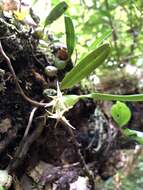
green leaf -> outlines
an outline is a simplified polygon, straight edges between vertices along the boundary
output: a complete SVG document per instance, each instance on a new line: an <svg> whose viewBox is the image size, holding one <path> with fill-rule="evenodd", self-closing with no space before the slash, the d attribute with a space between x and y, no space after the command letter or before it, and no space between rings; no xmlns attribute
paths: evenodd
<svg viewBox="0 0 143 190"><path fill-rule="evenodd" d="M110 30L111 31L106 31L102 33L102 35L93 42L89 48L89 52L90 51L96 48L97 47L106 39L111 35L112 31Z"/></svg>
<svg viewBox="0 0 143 190"><path fill-rule="evenodd" d="M72 107L79 101L80 97L81 96L75 95L64 95L63 98L64 104L67 105L65 106L69 108Z"/></svg>
<svg viewBox="0 0 143 190"><path fill-rule="evenodd" d="M142 12L143 8L143 1L139 0L136 0L135 3L136 8L140 11Z"/></svg>
<svg viewBox="0 0 143 190"><path fill-rule="evenodd" d="M89 98L95 100L110 101L120 101L135 102L143 101L143 94L126 95L115 95L111 94L99 93L90 93L92 94L80 95L66 95L62 97L66 97L65 100L66 101L68 101L68 99L73 99L71 105L73 106L74 104L74 100L76 103L76 100L85 99Z"/></svg>
<svg viewBox="0 0 143 190"><path fill-rule="evenodd" d="M32 5L35 5L38 1L39 0L33 0Z"/></svg>
<svg viewBox="0 0 143 190"><path fill-rule="evenodd" d="M0 187L0 190L4 190L6 189L1 186Z"/></svg>
<svg viewBox="0 0 143 190"><path fill-rule="evenodd" d="M66 37L66 41L68 52L68 60L70 59L72 54L74 50L75 44L75 32L73 23L70 17L66 16L64 17L65 23Z"/></svg>
<svg viewBox="0 0 143 190"><path fill-rule="evenodd" d="M99 66L102 64L109 54L110 50L109 44L104 44L95 50L90 53L84 58L68 73L67 74L64 78L61 83L61 89L65 89L69 88L73 86L84 78L86 77L92 72Z"/></svg>
<svg viewBox="0 0 143 190"><path fill-rule="evenodd" d="M126 104L119 101L117 101L116 104L113 105L111 109L111 114L113 118L119 126L120 127L122 127L128 123L131 117L131 113L130 109L126 106Z"/></svg>
<svg viewBox="0 0 143 190"><path fill-rule="evenodd" d="M138 143L143 144L143 132L138 131L129 129L127 128L126 127L123 131L123 134L138 142Z"/></svg>
<svg viewBox="0 0 143 190"><path fill-rule="evenodd" d="M111 94L97 93L90 93L92 94L80 95L65 95L63 96L64 102L64 104L68 107L72 107L81 99L85 99L89 98L95 100L100 100L111 101L116 100L117 102L118 100L118 106L119 104L120 103L120 105L124 105L125 109L129 109L125 104L120 102L119 101L126 101L130 102L143 101L143 94L126 95L115 95ZM115 103L114 107L116 105ZM130 113L130 110L129 111Z"/></svg>
<svg viewBox="0 0 143 190"><path fill-rule="evenodd" d="M110 30L111 31L106 31L102 33L101 37L97 38L91 45L88 49L88 52L90 52L96 48L100 45L101 45L101 43L111 35L112 31ZM80 60L85 57L86 57L87 54L83 53L81 56L81 59Z"/></svg>
<svg viewBox="0 0 143 190"><path fill-rule="evenodd" d="M44 25L44 28L48 25L55 21L56 20L65 12L68 7L67 3L63 1L64 2L61 2L53 8L47 17L46 17Z"/></svg>
<svg viewBox="0 0 143 190"><path fill-rule="evenodd" d="M89 98L97 100L101 100L104 101L102 100L109 101L122 101L127 102L125 101L130 102L139 102L141 101L142 103L143 99L143 94L139 94L127 95L119 95L102 93L94 92L96 93L93 93L89 94L83 96L85 97L81 96L84 98Z"/></svg>
<svg viewBox="0 0 143 190"><path fill-rule="evenodd" d="M31 17L37 25L38 23L39 25L40 20L39 16L37 16L34 12L32 8L30 8L29 11L29 13Z"/></svg>

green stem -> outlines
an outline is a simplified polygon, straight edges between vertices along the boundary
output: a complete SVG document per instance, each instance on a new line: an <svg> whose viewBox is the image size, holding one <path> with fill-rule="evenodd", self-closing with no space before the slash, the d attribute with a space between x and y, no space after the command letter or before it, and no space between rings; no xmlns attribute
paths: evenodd
<svg viewBox="0 0 143 190"><path fill-rule="evenodd" d="M143 101L143 94L126 95L115 95L111 94L99 93L91 93L93 94L82 95L81 94L79 98L83 99L84 98L91 98L96 100L100 100L113 101L125 101L132 102Z"/></svg>

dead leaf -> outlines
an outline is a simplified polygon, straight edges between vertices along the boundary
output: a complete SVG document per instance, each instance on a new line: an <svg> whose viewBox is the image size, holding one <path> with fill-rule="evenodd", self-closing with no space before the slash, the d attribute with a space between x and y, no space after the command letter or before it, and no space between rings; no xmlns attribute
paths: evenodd
<svg viewBox="0 0 143 190"><path fill-rule="evenodd" d="M17 177L15 177L14 184L14 189L17 190L23 190L21 186L21 184Z"/></svg>
<svg viewBox="0 0 143 190"><path fill-rule="evenodd" d="M9 129L12 127L11 122L12 121L8 118L4 119L3 119L0 124L0 133L6 133L8 130Z"/></svg>
<svg viewBox="0 0 143 190"><path fill-rule="evenodd" d="M35 168L33 168L29 173L28 171L28 175L37 183L39 182L41 177L46 169L47 171L48 169L49 173L52 173L52 171L54 167L53 165L46 163L42 161L41 160Z"/></svg>
<svg viewBox="0 0 143 190"><path fill-rule="evenodd" d="M22 190L32 190L33 189L34 190L33 185L32 187L33 181L32 182L31 178L24 174L21 179L20 181L22 188Z"/></svg>
<svg viewBox="0 0 143 190"><path fill-rule="evenodd" d="M18 10L19 5L18 7L19 1L17 0L3 0L4 5L3 6L4 11L14 11Z"/></svg>
<svg viewBox="0 0 143 190"><path fill-rule="evenodd" d="M87 177L83 177L79 176L77 180L75 182L71 183L70 184L70 190L89 190L88 184L89 186Z"/></svg>

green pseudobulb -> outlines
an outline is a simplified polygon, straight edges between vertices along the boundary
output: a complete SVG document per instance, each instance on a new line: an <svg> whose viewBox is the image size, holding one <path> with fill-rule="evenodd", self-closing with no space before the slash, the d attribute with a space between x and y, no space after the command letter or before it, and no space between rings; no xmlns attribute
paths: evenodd
<svg viewBox="0 0 143 190"><path fill-rule="evenodd" d="M116 123L120 126L118 127L122 127L126 125L129 121L131 117L131 112L127 105L125 103L118 101L117 100L116 104L113 105L111 109L111 114Z"/></svg>

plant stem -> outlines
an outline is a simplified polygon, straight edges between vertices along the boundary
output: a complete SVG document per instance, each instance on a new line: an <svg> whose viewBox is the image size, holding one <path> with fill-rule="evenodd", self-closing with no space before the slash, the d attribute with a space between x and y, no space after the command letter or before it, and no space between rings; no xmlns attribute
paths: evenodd
<svg viewBox="0 0 143 190"><path fill-rule="evenodd" d="M114 25L112 16L110 12L110 8L108 0L105 0L105 4L106 10L108 17L108 21L111 28L113 32L112 33L112 37L114 45L114 47L116 51L116 58L119 65L121 64L119 49L117 41L118 38L116 30Z"/></svg>
<svg viewBox="0 0 143 190"><path fill-rule="evenodd" d="M126 95L115 95L111 94L99 93L91 93L93 94L81 95L79 97L80 99L87 98L89 98L97 100L112 101L123 101L132 102L136 102L143 101L143 94Z"/></svg>

